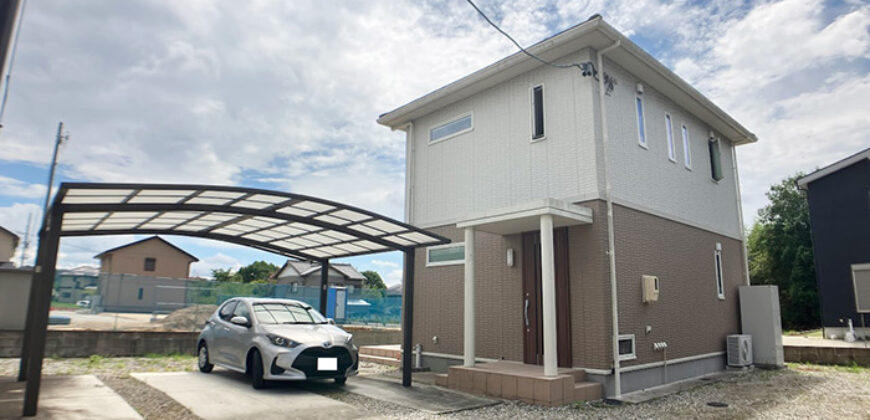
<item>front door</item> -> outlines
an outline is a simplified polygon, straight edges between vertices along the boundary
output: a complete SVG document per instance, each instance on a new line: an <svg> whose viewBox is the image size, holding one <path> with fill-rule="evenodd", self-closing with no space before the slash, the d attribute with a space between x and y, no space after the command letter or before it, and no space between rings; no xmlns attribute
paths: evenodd
<svg viewBox="0 0 870 420"><path fill-rule="evenodd" d="M543 339L541 249L541 237L539 232L530 232L522 234L523 246L523 297L522 304L524 347L524 364L543 364ZM554 229L554 248L556 295L558 367L572 367L571 339L569 275L568 268L568 228Z"/></svg>

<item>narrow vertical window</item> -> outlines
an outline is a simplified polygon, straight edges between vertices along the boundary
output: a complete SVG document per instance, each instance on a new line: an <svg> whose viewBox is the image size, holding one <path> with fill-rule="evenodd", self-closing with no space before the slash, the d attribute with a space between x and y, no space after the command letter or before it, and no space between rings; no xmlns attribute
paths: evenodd
<svg viewBox="0 0 870 420"><path fill-rule="evenodd" d="M643 100L640 96L636 96L636 101L637 122L638 130L638 139L639 145L645 148L647 147L645 128L644 109Z"/></svg>
<svg viewBox="0 0 870 420"><path fill-rule="evenodd" d="M668 114L665 115L666 125L666 130L668 150L668 156L671 161L676 162L674 137L671 116Z"/></svg>
<svg viewBox="0 0 870 420"><path fill-rule="evenodd" d="M716 244L716 249L714 253L717 294L719 299L725 299L724 284L722 266L722 260L721 243Z"/></svg>
<svg viewBox="0 0 870 420"><path fill-rule="evenodd" d="M684 166L688 169L692 169L692 162L690 146L690 142L688 130L686 125L682 125L681 129L682 133L682 138L684 157Z"/></svg>
<svg viewBox="0 0 870 420"><path fill-rule="evenodd" d="M139 288L138 291L138 300L142 300L143 298L144 289L143 288Z"/></svg>
<svg viewBox="0 0 870 420"><path fill-rule="evenodd" d="M149 257L144 259L144 271L155 271L156 267L156 258Z"/></svg>
<svg viewBox="0 0 870 420"><path fill-rule="evenodd" d="M543 138L545 134L544 127L544 115L543 92L543 86L540 85L532 89L533 120L533 128L532 139L539 139Z"/></svg>
<svg viewBox="0 0 870 420"><path fill-rule="evenodd" d="M711 177L716 181L720 181L723 177L721 165L721 153L719 147L719 143L718 139L712 138L708 142L708 147L710 160L711 170Z"/></svg>

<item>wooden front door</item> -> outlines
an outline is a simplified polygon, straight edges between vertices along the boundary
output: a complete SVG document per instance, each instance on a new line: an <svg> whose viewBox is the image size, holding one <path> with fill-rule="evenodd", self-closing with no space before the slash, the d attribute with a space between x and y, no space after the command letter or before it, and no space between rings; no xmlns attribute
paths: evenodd
<svg viewBox="0 0 870 420"><path fill-rule="evenodd" d="M523 273L523 296L522 305L524 348L524 363L543 365L543 341L541 248L541 237L539 232L529 232L522 235L523 245L522 255ZM571 339L569 275L568 266L568 228L554 229L554 248L556 295L558 367L572 367Z"/></svg>

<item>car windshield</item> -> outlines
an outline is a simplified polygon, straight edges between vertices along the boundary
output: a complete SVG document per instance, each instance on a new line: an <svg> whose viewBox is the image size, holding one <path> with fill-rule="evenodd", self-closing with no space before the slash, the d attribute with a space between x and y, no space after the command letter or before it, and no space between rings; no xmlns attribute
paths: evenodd
<svg viewBox="0 0 870 420"><path fill-rule="evenodd" d="M326 319L311 307L306 308L296 304L274 303L261 303L253 305L253 310L257 320L263 324L323 324L327 323Z"/></svg>

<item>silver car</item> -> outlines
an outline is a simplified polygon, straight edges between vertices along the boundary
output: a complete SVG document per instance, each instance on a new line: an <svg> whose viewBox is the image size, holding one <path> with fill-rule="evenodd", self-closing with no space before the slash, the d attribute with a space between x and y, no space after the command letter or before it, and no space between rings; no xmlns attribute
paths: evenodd
<svg viewBox="0 0 870 420"><path fill-rule="evenodd" d="M225 302L207 321L197 341L199 371L207 373L216 365L252 376L254 389L262 388L267 380L334 379L337 384L344 384L349 377L358 373L358 350L352 341L352 335L337 327L310 306L303 302L287 299L261 298L234 298Z"/></svg>

